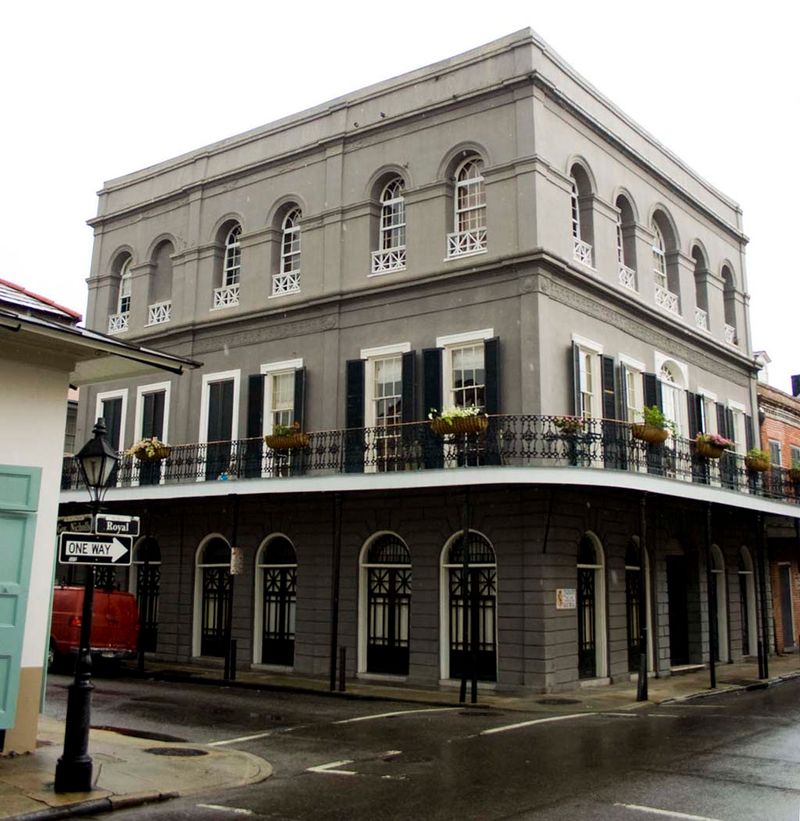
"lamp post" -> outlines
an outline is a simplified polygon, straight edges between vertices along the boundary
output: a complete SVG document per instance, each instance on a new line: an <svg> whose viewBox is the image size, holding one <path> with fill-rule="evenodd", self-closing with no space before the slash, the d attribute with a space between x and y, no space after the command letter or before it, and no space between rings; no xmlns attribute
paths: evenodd
<svg viewBox="0 0 800 821"><path fill-rule="evenodd" d="M92 761L88 753L92 686L91 679L91 636L94 583L94 566L86 565L83 605L79 646L73 683L69 686L63 754L57 762L54 789L56 793L75 792L89 792L92 788ZM119 459L118 455L108 444L104 420L100 417L93 428L93 436L76 455L83 479L90 496L93 523Z"/></svg>

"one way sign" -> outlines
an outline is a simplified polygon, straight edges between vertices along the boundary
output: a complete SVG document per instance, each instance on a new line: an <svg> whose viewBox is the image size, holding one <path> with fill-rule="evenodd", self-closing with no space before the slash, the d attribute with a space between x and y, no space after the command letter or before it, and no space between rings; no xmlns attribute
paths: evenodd
<svg viewBox="0 0 800 821"><path fill-rule="evenodd" d="M61 533L60 540L59 561L65 564L131 565L131 555L132 537L73 533Z"/></svg>

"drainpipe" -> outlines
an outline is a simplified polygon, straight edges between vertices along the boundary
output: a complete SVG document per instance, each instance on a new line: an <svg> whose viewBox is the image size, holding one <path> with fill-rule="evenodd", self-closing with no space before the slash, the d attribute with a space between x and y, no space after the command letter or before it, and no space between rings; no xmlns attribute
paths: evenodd
<svg viewBox="0 0 800 821"><path fill-rule="evenodd" d="M341 551L341 532L342 502L340 493L334 493L334 500L332 572L331 581L331 626L329 656L329 688L331 692L336 691L337 654L338 636L339 602Z"/></svg>
<svg viewBox="0 0 800 821"><path fill-rule="evenodd" d="M647 622L647 602L648 594L646 582L645 557L646 547L646 503L647 495L643 493L640 505L640 553L639 562L640 566L638 583L639 587L639 632L640 654L637 687L637 701L648 701L648 672L647 667L648 645Z"/></svg>
<svg viewBox="0 0 800 821"><path fill-rule="evenodd" d="M712 566L711 548L712 540L712 516L711 503L708 503L706 513L706 566L709 637L709 664L710 688L715 689L717 685L716 676L717 634L716 591Z"/></svg>

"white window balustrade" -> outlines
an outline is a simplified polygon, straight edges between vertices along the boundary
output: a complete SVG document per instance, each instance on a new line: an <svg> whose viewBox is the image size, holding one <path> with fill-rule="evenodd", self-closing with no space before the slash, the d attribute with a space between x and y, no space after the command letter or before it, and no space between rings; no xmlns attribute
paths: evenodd
<svg viewBox="0 0 800 821"><path fill-rule="evenodd" d="M393 271L404 270L406 266L406 249L404 245L393 249L374 251L371 256L371 273L376 274L385 273Z"/></svg>
<svg viewBox="0 0 800 821"><path fill-rule="evenodd" d="M168 323L171 319L172 306L171 299L157 303L151 304L148 309L148 325L154 325Z"/></svg>
<svg viewBox="0 0 800 821"><path fill-rule="evenodd" d="M239 301L240 285L237 283L220 287L214 289L213 298L213 309L221 309L238 305Z"/></svg>
<svg viewBox="0 0 800 821"><path fill-rule="evenodd" d="M272 296L277 296L286 294L295 293L300 291L300 270L295 270L284 273L274 274L272 278Z"/></svg>
<svg viewBox="0 0 800 821"><path fill-rule="evenodd" d="M724 339L727 344L732 345L737 345L736 335L736 331L735 327L730 325L726 323L724 326Z"/></svg>
<svg viewBox="0 0 800 821"><path fill-rule="evenodd" d="M695 309L695 324L698 329L706 332L709 330L708 321L708 312L701 308L697 307Z"/></svg>
<svg viewBox="0 0 800 821"><path fill-rule="evenodd" d="M114 334L123 332L128 330L129 316L129 311L115 314L109 316L108 329L108 334Z"/></svg>
<svg viewBox="0 0 800 821"><path fill-rule="evenodd" d="M577 238L573 238L573 256L575 260L590 267L592 266L592 245Z"/></svg>
<svg viewBox="0 0 800 821"><path fill-rule="evenodd" d="M678 295L670 291L666 288L657 284L655 288L655 302L658 307L674 314L679 315L679 302Z"/></svg>
<svg viewBox="0 0 800 821"><path fill-rule="evenodd" d="M447 236L447 257L452 258L485 252L487 248L487 232L486 228L479 228L475 229L449 233Z"/></svg>
<svg viewBox="0 0 800 821"><path fill-rule="evenodd" d="M622 287L636 291L636 275L634 270L621 263L620 262L618 271L619 283Z"/></svg>

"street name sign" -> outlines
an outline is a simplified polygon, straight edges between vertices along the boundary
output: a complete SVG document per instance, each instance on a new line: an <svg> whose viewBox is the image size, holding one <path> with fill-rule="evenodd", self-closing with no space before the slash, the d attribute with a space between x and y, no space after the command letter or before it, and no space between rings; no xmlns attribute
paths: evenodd
<svg viewBox="0 0 800 821"><path fill-rule="evenodd" d="M57 534L59 535L64 532L79 533L91 533L93 530L93 517L91 513L71 515L58 517L57 522Z"/></svg>
<svg viewBox="0 0 800 821"><path fill-rule="evenodd" d="M122 565L131 565L131 558L132 536L102 535L64 532L60 536L59 562L63 564Z"/></svg>
<svg viewBox="0 0 800 821"><path fill-rule="evenodd" d="M138 536L140 531L140 517L112 514L105 514L99 513L96 517L95 533L99 534L114 535Z"/></svg>

